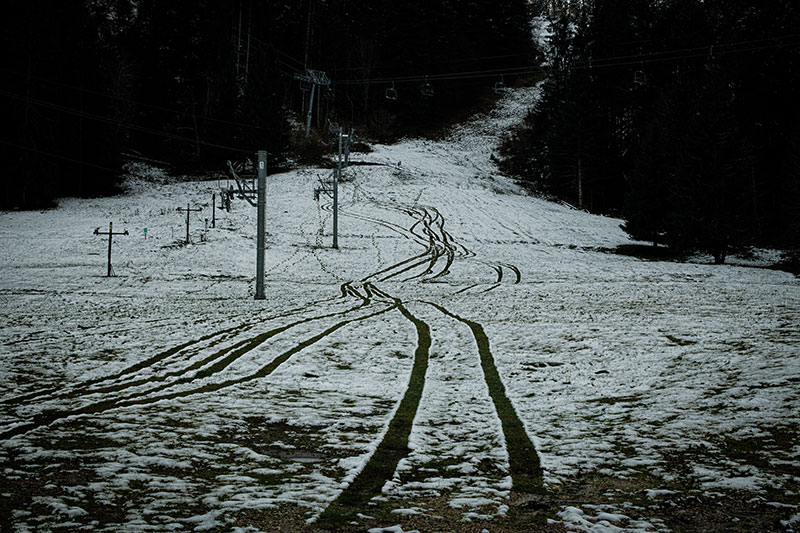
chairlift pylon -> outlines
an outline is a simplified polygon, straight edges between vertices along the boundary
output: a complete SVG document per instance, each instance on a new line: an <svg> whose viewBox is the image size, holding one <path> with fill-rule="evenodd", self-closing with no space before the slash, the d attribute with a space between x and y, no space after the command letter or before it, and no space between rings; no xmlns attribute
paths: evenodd
<svg viewBox="0 0 800 533"><path fill-rule="evenodd" d="M398 96L397 92L395 88L395 84L396 83L392 82L392 87L385 90L385 98L388 100L397 100Z"/></svg>
<svg viewBox="0 0 800 533"><path fill-rule="evenodd" d="M427 80L427 75L424 83L420 85L420 92L422 96L429 97L434 97L434 91L433 87Z"/></svg>

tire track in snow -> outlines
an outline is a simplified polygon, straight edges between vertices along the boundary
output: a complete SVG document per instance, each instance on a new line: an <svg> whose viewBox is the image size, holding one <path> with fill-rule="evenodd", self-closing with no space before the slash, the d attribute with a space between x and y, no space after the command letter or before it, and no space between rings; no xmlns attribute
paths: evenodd
<svg viewBox="0 0 800 533"><path fill-rule="evenodd" d="M424 253L381 270L366 277L362 281L378 278L380 274L386 274L377 281L386 281L419 267L428 264L423 270L403 279L404 282L420 279L423 281L434 280L449 274L451 267L458 257L491 267L498 274L495 283L501 283L506 269L514 273L515 284L521 283L521 273L518 267L512 264L478 259L474 252L456 241L452 235L445 228L445 218L437 208L418 204L409 207L380 201L370 198L370 202L382 209L399 213L414 218L414 223L408 228L377 218L345 211L342 215L384 226L416 242L425 248ZM443 266L436 271L441 258L445 257Z"/></svg>
<svg viewBox="0 0 800 533"><path fill-rule="evenodd" d="M216 345L224 341L224 338L220 338L204 347L198 347L201 343L229 334L233 334L246 328L253 326L254 322L247 322L236 326L221 330L170 348L142 361L138 362L110 375L94 378L75 385L71 390L62 392L60 388L49 388L0 401L0 405L17 405L35 399L42 401L76 398L82 396L112 391L114 390L111 385L104 388L93 388L102 383L116 381L124 377L154 366L161 362L181 353L188 348L195 347L196 352ZM266 321L289 317L308 311L309 307L316 306L336 300L337 296L310 302L301 307L294 308L282 313L268 317L256 319L258 321ZM132 382L124 382L120 385L127 384ZM227 350L233 349L235 345Z"/></svg>
<svg viewBox="0 0 800 533"><path fill-rule="evenodd" d="M444 230L444 218L436 208L416 205L410 207L380 202L369 197L370 202L382 209L398 212L415 219L414 223L408 228L382 219L356 213L342 209L341 214L355 219L373 223L387 228L423 246L425 250L422 254L391 266L369 276L362 281L376 277L380 274L388 274L379 280L388 280L424 264L428 262L428 267L423 271L404 280L406 281L432 275L438 261L442 256L446 256L445 266L437 273L427 279L434 279L449 273L449 269L459 251L459 245L453 242L452 236ZM423 257L427 258L397 272L392 271L412 261ZM331 209L331 205L327 204L322 207L327 210ZM466 256L468 251L461 245ZM422 230L417 229L422 224Z"/></svg>
<svg viewBox="0 0 800 533"><path fill-rule="evenodd" d="M171 383L158 388L133 394L123 398L104 400L75 409L35 414L32 422L22 423L4 430L0 435L0 440L5 440L50 424L55 421L73 416L96 414L118 408L140 405L147 405L160 401L186 397L198 394L209 393L267 376L293 355L351 323L369 319L392 310L396 306L390 305L378 311L336 323L323 331L299 343L276 357L268 364L262 367L257 371L242 377L204 385L196 388L154 396L144 396L160 391L179 383ZM263 342L261 337L273 332L268 332L250 340L248 344L249 349L244 350L244 346L219 363L220 367L214 373L221 370L236 358L240 357ZM195 379L208 376L195 376L185 382L190 383ZM358 308L364 307L363 303ZM311 318L304 321L314 320Z"/></svg>
<svg viewBox="0 0 800 533"><path fill-rule="evenodd" d="M417 330L417 345L414 355L414 361L407 388L381 440L363 468L339 495L318 517L318 522L324 526L333 526L342 525L350 521L357 513L365 508L367 502L373 497L380 494L384 484L392 478L400 460L409 454L408 441L424 387L431 343L430 328L426 323L409 312L400 300L387 294L371 284L367 284L372 293L394 301L393 308L398 310Z"/></svg>
<svg viewBox="0 0 800 533"><path fill-rule="evenodd" d="M157 376L108 387L91 392L92 394L99 393L117 392L143 385L166 381L170 378L177 377L177 380L122 398L122 400L153 394L175 386L189 383L196 380L210 377L224 370L237 360L273 337L299 325L313 321L348 314L361 309L368 301L358 306L342 311L307 318L283 325L248 339L243 340L234 344L191 364L187 367ZM190 372L198 370L193 376L183 377Z"/></svg>
<svg viewBox="0 0 800 533"><path fill-rule="evenodd" d="M108 381L115 381L125 376L152 366L191 347L212 339L216 337L242 329L248 325L240 325L212 333L197 339L172 347L149 358L129 366L114 374L91 379L78 384L73 390L66 392L59 392L62 388L48 388L24 395L2 400L0 404L5 405L13 405L23 403L34 399L47 401L55 399L72 398L85 393L90 394L94 392L87 392L92 386ZM218 342L222 342L221 338Z"/></svg>
<svg viewBox="0 0 800 533"><path fill-rule="evenodd" d="M539 457L532 442L507 395L492 354L488 337L480 324L463 318L435 303L425 302L446 315L468 326L471 331L477 346L485 381L489 389L489 393L501 422L509 460L509 468L512 478L513 490L530 493L543 493L543 472Z"/></svg>

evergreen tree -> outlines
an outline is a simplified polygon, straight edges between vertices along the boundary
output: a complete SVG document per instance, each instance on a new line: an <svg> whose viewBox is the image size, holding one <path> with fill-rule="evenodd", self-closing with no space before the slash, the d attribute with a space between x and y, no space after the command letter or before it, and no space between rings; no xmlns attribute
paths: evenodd
<svg viewBox="0 0 800 533"><path fill-rule="evenodd" d="M5 122L0 145L2 166L11 174L2 206L28 208L49 205L58 197L95 195L113 192L117 185L120 165L118 133L107 101L95 97L94 93L111 86L103 71L109 60L100 51L98 28L83 3L32 0L15 6L19 11L3 19L2 39L9 54L4 54L2 100Z"/></svg>
<svg viewBox="0 0 800 533"><path fill-rule="evenodd" d="M635 237L688 250L706 250L720 262L735 247L757 244L781 244L794 219L785 199L795 183L792 131L800 119L798 65L799 54L794 29L800 25L797 6L785 0L767 0L757 8L744 1L708 1L596 0L587 20L566 9L577 32L570 37L563 19L554 24L551 73L540 102L520 130L515 131L503 148L504 168L533 183L535 188L574 202L577 188L585 206L597 212L624 212L627 230Z"/></svg>

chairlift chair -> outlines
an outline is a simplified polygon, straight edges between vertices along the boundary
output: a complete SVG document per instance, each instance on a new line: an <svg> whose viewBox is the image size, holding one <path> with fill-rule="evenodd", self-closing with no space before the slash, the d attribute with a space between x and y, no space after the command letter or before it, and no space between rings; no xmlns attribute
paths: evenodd
<svg viewBox="0 0 800 533"><path fill-rule="evenodd" d="M503 76L502 74L499 81L495 82L494 87L494 93L500 95L504 94L508 89L504 82Z"/></svg>
<svg viewBox="0 0 800 533"><path fill-rule="evenodd" d="M642 70L638 70L634 72L634 84L638 86L643 86L647 84L647 78L646 73Z"/></svg>
<svg viewBox="0 0 800 533"><path fill-rule="evenodd" d="M420 92L422 96L429 97L433 97L434 95L434 90L432 85L427 82L427 77L426 75L425 82L426 83L421 84L420 87Z"/></svg>
<svg viewBox="0 0 800 533"><path fill-rule="evenodd" d="M709 54L706 60L705 67L707 71L712 72L719 72L720 68L719 64L713 51L713 44L710 48Z"/></svg>
<svg viewBox="0 0 800 533"><path fill-rule="evenodd" d="M392 82L392 87L385 90L385 98L388 100L397 100L398 98L397 91L396 91L394 82Z"/></svg>

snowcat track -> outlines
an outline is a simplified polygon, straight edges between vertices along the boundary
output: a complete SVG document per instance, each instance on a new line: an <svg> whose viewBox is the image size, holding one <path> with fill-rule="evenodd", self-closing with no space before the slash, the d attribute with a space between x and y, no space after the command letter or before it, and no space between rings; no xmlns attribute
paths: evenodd
<svg viewBox="0 0 800 533"><path fill-rule="evenodd" d="M519 492L540 494L544 492L543 473L539 457L532 442L507 395L492 354L488 337L480 324L463 318L432 302L425 302L446 315L468 326L471 331L477 346L484 377L497 414L500 419L509 459L509 468L512 479L512 489Z"/></svg>
<svg viewBox="0 0 800 533"><path fill-rule="evenodd" d="M339 329L353 323L374 317L396 308L392 305L376 312L336 323L320 333L301 342L285 352L275 357L271 362L255 372L243 377L205 385L191 389L152 397L140 398L146 394L153 394L153 390L129 396L125 398L100 401L77 409L53 412L41 413L34 416L32 422L24 423L9 428L0 433L0 440L6 440L44 426L61 419L73 416L96 414L114 409L138 405L147 405L161 401L168 400L213 392L243 383L268 376L279 366L293 355L335 332Z"/></svg>
<svg viewBox="0 0 800 533"><path fill-rule="evenodd" d="M425 322L411 314L399 299L394 298L372 286L372 292L396 301L394 307L415 326L418 339L408 386L382 439L360 473L319 516L318 521L323 527L343 525L353 519L356 513L364 509L371 498L381 493L381 489L386 482L392 478L400 460L409 454L408 441L424 388L431 342L430 327Z"/></svg>

